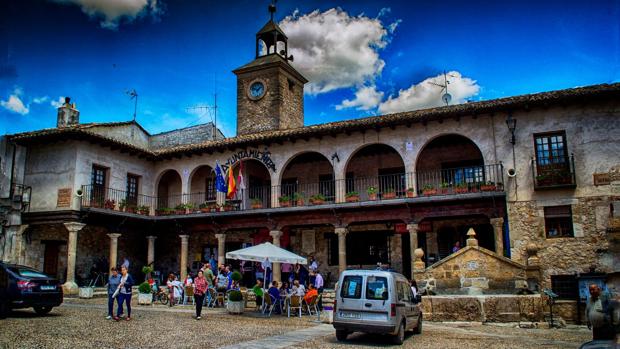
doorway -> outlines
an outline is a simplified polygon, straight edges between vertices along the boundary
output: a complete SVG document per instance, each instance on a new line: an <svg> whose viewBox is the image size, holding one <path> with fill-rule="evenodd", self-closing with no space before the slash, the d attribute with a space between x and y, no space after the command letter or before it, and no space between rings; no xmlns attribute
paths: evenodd
<svg viewBox="0 0 620 349"><path fill-rule="evenodd" d="M54 277L58 277L58 265L59 259L60 245L65 244L65 242L61 241L43 241L44 247L44 257L43 272L47 275Z"/></svg>

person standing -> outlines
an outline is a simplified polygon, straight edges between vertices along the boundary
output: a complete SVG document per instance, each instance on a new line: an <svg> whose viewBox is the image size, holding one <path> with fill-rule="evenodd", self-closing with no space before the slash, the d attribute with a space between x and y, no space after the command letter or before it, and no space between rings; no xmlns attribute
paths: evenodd
<svg viewBox="0 0 620 349"><path fill-rule="evenodd" d="M202 270L199 270L197 276L194 280L194 285L195 287L194 294L196 310L196 320L201 320L201 313L205 296L207 289L207 281Z"/></svg>
<svg viewBox="0 0 620 349"><path fill-rule="evenodd" d="M283 281L285 280L289 280L290 278L291 273L293 269L293 265L289 263L282 263L281 266L281 277Z"/></svg>
<svg viewBox="0 0 620 349"><path fill-rule="evenodd" d="M218 267L217 261L214 254L211 254L209 261L209 264L211 267L212 272L215 272L217 269L217 265Z"/></svg>
<svg viewBox="0 0 620 349"><path fill-rule="evenodd" d="M129 321L131 318L131 306L132 286L134 285L134 281L132 277L128 272L127 267L123 266L121 268L121 277L119 287L118 298L119 296L118 304L117 315L114 319L117 321L120 320L120 316L123 312L123 303L126 302L127 314L126 320Z"/></svg>
<svg viewBox="0 0 620 349"><path fill-rule="evenodd" d="M115 291L119 288L121 277L118 273L117 267L112 267L109 278L107 287L108 295L108 314L106 319L110 320L113 316L113 310L115 297L114 296Z"/></svg>
<svg viewBox="0 0 620 349"><path fill-rule="evenodd" d="M315 259L314 256L310 256L309 271L309 284L314 284L314 280L316 276L316 273L318 269L318 263Z"/></svg>
<svg viewBox="0 0 620 349"><path fill-rule="evenodd" d="M319 310L322 310L322 298L321 296L323 292L324 288L324 280L319 270L317 270L316 273L314 282L314 286L316 289L319 296L318 302L317 307L318 305Z"/></svg>
<svg viewBox="0 0 620 349"><path fill-rule="evenodd" d="M461 249L460 245L460 241L456 241L452 249L452 253L456 253L457 252Z"/></svg>
<svg viewBox="0 0 620 349"><path fill-rule="evenodd" d="M591 284L589 287L590 296L587 301L585 315L588 329L592 329L593 336L593 340L614 340L614 333L611 320L612 311L609 298L606 294L602 294L600 287L596 284Z"/></svg>

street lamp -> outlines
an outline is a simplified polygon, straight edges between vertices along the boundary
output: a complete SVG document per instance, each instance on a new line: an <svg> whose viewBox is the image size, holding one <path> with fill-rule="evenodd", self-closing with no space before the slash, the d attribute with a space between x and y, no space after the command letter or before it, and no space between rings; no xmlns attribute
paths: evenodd
<svg viewBox="0 0 620 349"><path fill-rule="evenodd" d="M510 143L514 145L515 145L515 132L517 120L512 117L512 114L508 114L508 118L506 119L506 123L509 130L511 134L511 138Z"/></svg>

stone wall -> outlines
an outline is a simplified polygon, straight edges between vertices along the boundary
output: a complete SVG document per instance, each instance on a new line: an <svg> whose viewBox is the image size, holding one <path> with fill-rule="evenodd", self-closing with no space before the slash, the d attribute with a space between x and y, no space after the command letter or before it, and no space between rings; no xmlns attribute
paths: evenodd
<svg viewBox="0 0 620 349"><path fill-rule="evenodd" d="M149 147L153 149L157 149L181 145L201 143L214 140L213 134L215 128L212 122L179 129L178 129L153 135L149 138ZM225 137L218 128L215 139L222 139Z"/></svg>
<svg viewBox="0 0 620 349"><path fill-rule="evenodd" d="M423 316L426 321L467 321L490 322L517 322L521 321L534 322L544 321L544 302L540 295L519 296L515 295L486 295L484 296L423 296L422 300Z"/></svg>

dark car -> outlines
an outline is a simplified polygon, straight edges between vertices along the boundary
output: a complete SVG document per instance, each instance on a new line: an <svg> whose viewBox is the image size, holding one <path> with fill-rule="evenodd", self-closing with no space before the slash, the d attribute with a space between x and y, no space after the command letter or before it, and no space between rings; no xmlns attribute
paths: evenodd
<svg viewBox="0 0 620 349"><path fill-rule="evenodd" d="M63 300L63 295L62 286L58 280L48 276L30 267L12 264L8 264L0 262L0 318L5 318L12 309L27 308L33 307L36 313L41 315L49 313L53 307L59 306Z"/></svg>

